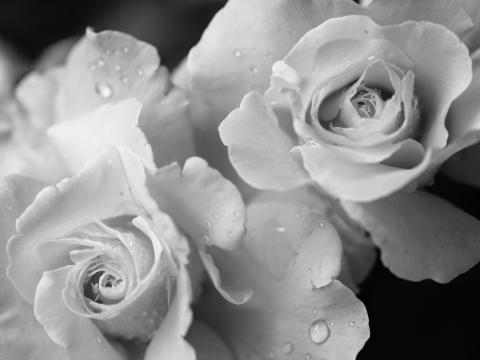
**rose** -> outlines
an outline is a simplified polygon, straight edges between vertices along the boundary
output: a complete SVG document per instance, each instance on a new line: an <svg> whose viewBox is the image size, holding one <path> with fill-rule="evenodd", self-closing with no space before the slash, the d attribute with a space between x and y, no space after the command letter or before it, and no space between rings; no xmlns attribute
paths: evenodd
<svg viewBox="0 0 480 360"><path fill-rule="evenodd" d="M155 48L128 35L112 31L106 31L96 34L88 29L86 34L73 48L66 59L64 64L48 69L44 73L36 71L26 76L15 90L15 98L7 102L8 119L13 125L13 131L0 142L1 176L13 173L19 173L41 179L49 183L53 183L72 173L61 165L63 156L52 142L48 130L73 119L83 122L79 118L94 111L99 105L110 104L133 97L143 104L139 122L151 144L156 165L161 166L176 161L183 161L193 154L193 146L192 135L187 111L188 103L183 92L171 84L167 69L159 64L159 57Z"/></svg>
<svg viewBox="0 0 480 360"><path fill-rule="evenodd" d="M42 191L17 221L18 235L10 240L8 248L10 263L7 274L28 304L51 341L36 347L38 352L65 351L70 359L90 358L125 359L125 355L106 339L112 336L123 341L135 339L145 342L151 340L144 358L194 358L194 353L190 346L182 340L191 321L189 306L191 299L190 281L186 266L188 262L189 244L187 238L198 247L199 254L219 290L232 301L243 302L249 295L245 293L237 293L231 296L222 287L218 272L208 253L212 246L231 250L243 234L243 213L242 200L234 187L199 158L190 158L182 171L176 163L151 173L131 150L108 146L90 160L76 175Z"/></svg>
<svg viewBox="0 0 480 360"><path fill-rule="evenodd" d="M426 182L439 165L454 152L471 144L469 124L445 119L450 103L467 87L471 74L470 63L466 49L452 31L466 40L479 29L472 20L475 16L475 5L463 8L455 1L447 1L397 2L385 1L383 8L376 5L369 8L359 7L349 1L301 2L265 1L259 6L257 2L232 0L219 12L189 56L187 74L180 72L177 78L188 90L197 107L194 112L205 116L196 123L204 125L203 136L216 136L212 129L251 90L258 91L247 96L240 109L234 111L221 126L221 136L229 147L230 157L239 174L251 184L264 188L286 189L314 182L323 185L323 192L346 199L367 200L382 199L362 204L343 200L335 205L347 222L353 221L370 233L375 244L381 248L383 262L396 274L411 281L429 278L444 282L467 270L478 261L479 248L473 239L478 231L478 221L438 197L419 191L408 193L400 190L406 186L408 191ZM363 146L360 155L352 150L358 141L344 136L351 144L333 145L331 140L319 139L316 130L305 134L311 125L304 119L311 114L300 110L310 105L312 89L290 89L289 85L304 77L302 84L318 85L315 79L303 73L295 74L302 64L301 59L313 61L316 50L329 39L335 50L319 53L319 58L327 61L324 75L336 73L338 82L325 82L334 88L348 85L340 78L350 73L337 70L346 65L343 57L335 64L342 50L340 35L365 40L365 46L358 46L359 69L365 70L371 55L381 58L387 53L379 48L369 55L361 56L374 44L367 39L376 38L398 54L407 52L409 46L416 47L419 43L404 41L410 31L415 31L415 40L420 42L429 34L437 34L443 42L431 42L432 51L444 51L465 65L450 68L448 63L437 72L454 78L442 84L447 78L430 72L443 61L420 49L410 57L415 63L414 93L422 126L416 133L400 132L402 144L386 144L384 155L400 146L411 147L412 152L403 152L403 158L392 158L397 168L382 163L380 152L370 152ZM412 22L384 27L376 25L368 18L356 16L331 20L315 28L319 24L333 17L358 13L370 15L383 24L394 24L412 18L436 22L444 26L426 22ZM203 153L206 158L220 164L219 155L206 149ZM272 64L288 55L275 69L277 75L270 84ZM318 154L324 149L324 163L313 161L312 153ZM283 86L287 89L285 97L273 91ZM376 93L366 96L383 102L380 95ZM399 121L408 131L408 123L403 116ZM332 154L341 161L335 163L325 154ZM404 76L413 68L401 66ZM300 117L300 121L293 120L290 109ZM324 135L334 136L329 129L321 129ZM307 43L323 33L325 38ZM271 97L278 101L275 107L270 106ZM398 124L391 118L389 124L398 129ZM233 23L232 17L248 19ZM458 227L452 225L451 218L457 219ZM362 94L352 100L358 105ZM400 61L405 58L400 55L391 61ZM264 97L259 94L271 87ZM216 67L207 67L214 60ZM429 251L432 247L440 249L435 252ZM407 102L407 111L413 108ZM400 220L405 226L396 226ZM288 65L289 59L297 63ZM343 23L345 28L337 29Z"/></svg>

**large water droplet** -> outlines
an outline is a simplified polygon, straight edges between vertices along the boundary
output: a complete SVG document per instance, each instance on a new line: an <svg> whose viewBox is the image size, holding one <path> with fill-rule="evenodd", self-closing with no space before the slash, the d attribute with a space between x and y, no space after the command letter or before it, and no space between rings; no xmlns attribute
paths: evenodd
<svg viewBox="0 0 480 360"><path fill-rule="evenodd" d="M326 322L322 319L318 319L311 324L309 328L309 336L312 342L316 344L321 344L325 342L326 342L330 335L330 331L328 326Z"/></svg>
<svg viewBox="0 0 480 360"><path fill-rule="evenodd" d="M285 342L282 346L282 350L285 355L289 355L293 352L294 348L293 344L289 342Z"/></svg>
<svg viewBox="0 0 480 360"><path fill-rule="evenodd" d="M110 99L113 94L112 88L106 83L102 82L98 82L95 86L95 92L101 97L105 99Z"/></svg>
<svg viewBox="0 0 480 360"><path fill-rule="evenodd" d="M355 327L356 325L357 324L353 321L349 321L348 324L349 327Z"/></svg>

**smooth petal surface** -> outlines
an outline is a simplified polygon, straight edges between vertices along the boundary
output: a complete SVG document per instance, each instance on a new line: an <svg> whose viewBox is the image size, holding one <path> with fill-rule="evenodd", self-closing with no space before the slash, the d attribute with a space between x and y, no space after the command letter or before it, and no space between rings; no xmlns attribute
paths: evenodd
<svg viewBox="0 0 480 360"><path fill-rule="evenodd" d="M196 360L233 360L233 358L230 351L222 339L206 325L201 322L196 321L192 325L186 338L196 351Z"/></svg>
<svg viewBox="0 0 480 360"><path fill-rule="evenodd" d="M428 193L419 191L410 193L399 193L379 201L362 204L347 202L342 203L348 214L365 229L370 232L373 240L381 250L383 263L394 273L398 276L411 281L419 281L425 279L431 279L443 283L447 282L474 266L480 259L480 222L476 219L442 199Z"/></svg>
<svg viewBox="0 0 480 360"><path fill-rule="evenodd" d="M147 349L144 360L172 359L195 360L195 352L193 348L184 338L187 333L192 320L192 313L190 306L192 295L190 280L186 269L182 264L177 281L176 295L167 316L154 336Z"/></svg>
<svg viewBox="0 0 480 360"><path fill-rule="evenodd" d="M115 102L133 97L143 104L139 122L153 148L157 166L165 165L175 161L183 161L194 153L191 127L189 122L188 103L183 92L171 85L167 69L160 65L160 59L154 47L131 36L116 31L105 31L97 34L87 29L85 37L77 44L69 55L62 71L57 100L57 115L58 121L68 120L91 110L103 104Z"/></svg>
<svg viewBox="0 0 480 360"><path fill-rule="evenodd" d="M251 92L244 98L240 107L234 111L221 123L219 130L222 141L228 148L230 160L241 177L252 186L263 189L287 190L304 185L309 182L308 175L302 167L301 163L291 155L291 148L296 145L285 132L280 129L277 118L263 97L258 92Z"/></svg>
<svg viewBox="0 0 480 360"><path fill-rule="evenodd" d="M260 3L255 0L234 0L228 2L224 8L217 13L195 48L190 52L188 66L191 73L193 90L202 96L221 113L226 115L229 111L238 106L243 96L252 89L262 92L268 87L272 64L285 56L290 49L306 32L332 17L356 13L361 10L357 5L350 1L339 0L315 1L304 0L293 2L286 0L265 0Z"/></svg>
<svg viewBox="0 0 480 360"><path fill-rule="evenodd" d="M365 309L352 293L337 281L332 279L338 275L341 256L341 246L338 236L333 228L327 221L298 203L251 204L248 211L248 231L243 248L226 261L253 284L255 292L251 302L241 306L235 306L211 299L204 303L204 319L210 319L212 325L224 336L237 359L262 359L267 358L286 359L294 357L315 359L319 358L354 359L368 337L368 321Z"/></svg>
<svg viewBox="0 0 480 360"><path fill-rule="evenodd" d="M9 177L0 184L0 266L0 327L0 346L2 358L13 360L21 360L25 359L38 360L48 359L55 360L66 360L66 351L51 340L33 315L33 307L24 300L6 276L6 270L8 262L6 251L7 240L15 231L15 219L23 212L25 208L33 199L37 191L43 186L39 183L26 178L18 177Z"/></svg>
<svg viewBox="0 0 480 360"><path fill-rule="evenodd" d="M59 123L48 129L48 135L62 155L72 174L78 173L90 157L96 153L106 144L128 148L136 154L143 160L147 167L154 168L152 150L144 134L138 126L138 120L142 106L139 102L133 99L128 99L112 105L108 104L101 106L93 111L66 122Z"/></svg>
<svg viewBox="0 0 480 360"><path fill-rule="evenodd" d="M134 215L136 204L131 195L131 183L125 174L124 165L117 151L111 147L107 147L96 156L92 158L82 170L74 178L67 179L54 186L46 188L39 193L34 203L22 215L17 222L17 232L20 234L9 241L8 252L10 263L8 270L8 275L25 299L32 304L36 286L44 271L49 270L49 264L45 264L37 252L37 246L43 241L63 235L67 232L89 223L94 219L103 219L128 214ZM29 264L28 268L23 264Z"/></svg>
<svg viewBox="0 0 480 360"><path fill-rule="evenodd" d="M155 175L148 177L148 188L153 198L157 203L159 208L171 215L176 224L186 232L198 245L213 245L226 249L232 249L236 247L244 233L245 211L243 201L240 194L233 184L224 178L219 172L212 168L202 159L194 157L187 160L182 170L177 163L159 169Z"/></svg>

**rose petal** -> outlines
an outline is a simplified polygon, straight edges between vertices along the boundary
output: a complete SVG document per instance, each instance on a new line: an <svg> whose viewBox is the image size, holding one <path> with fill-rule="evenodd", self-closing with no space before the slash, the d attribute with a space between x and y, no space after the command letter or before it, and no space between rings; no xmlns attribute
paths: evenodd
<svg viewBox="0 0 480 360"><path fill-rule="evenodd" d="M288 135L279 128L277 118L260 94L252 92L245 97L239 109L232 112L222 123L219 128L221 138L224 144L228 146L230 160L235 168L246 182L257 188L267 188L279 190L286 190L304 185L309 182L308 176L300 164L290 153L291 148L295 145Z"/></svg>
<svg viewBox="0 0 480 360"><path fill-rule="evenodd" d="M104 144L127 147L140 157L148 167L154 168L152 150L144 134L138 127L138 119L142 105L134 99L128 99L113 105L104 105L87 114L78 117L67 122L60 123L48 129L48 134L68 165L72 174L78 173L90 157L94 155Z"/></svg>
<svg viewBox="0 0 480 360"><path fill-rule="evenodd" d="M399 24L403 22L411 20L416 21L426 21L440 24L448 28L454 32L460 34L473 27L472 19L460 3L467 0L424 0L420 1L414 0L404 0L400 2L393 0L372 0L369 4L366 10L368 15L376 22L383 25L388 25Z"/></svg>
<svg viewBox="0 0 480 360"><path fill-rule="evenodd" d="M188 334L187 339L194 348L196 353L197 360L233 360L233 358L230 351L220 337L206 325L197 321L192 324Z"/></svg>
<svg viewBox="0 0 480 360"><path fill-rule="evenodd" d="M0 289L0 330L0 347L2 355L7 359L16 360L28 359L37 360L47 359L58 360L64 360L66 356L65 350L49 339L43 328L37 321L33 315L33 308L26 303L5 275L8 262L6 251L6 244L8 239L15 231L15 220L33 199L36 193L43 185L30 179L15 176L4 179L0 185L0 229L2 229L0 236Z"/></svg>
<svg viewBox="0 0 480 360"><path fill-rule="evenodd" d="M217 171L209 167L203 159L193 157L187 160L182 170L177 163L159 169L154 176L149 176L147 180L148 187L159 208L171 215L176 224L190 235L195 242L200 245L214 245L221 248L230 249L235 248L244 233L244 205L240 194L233 184L227 180Z"/></svg>
<svg viewBox="0 0 480 360"><path fill-rule="evenodd" d="M59 269L44 272L38 284L36 292L34 309L35 315L38 320L44 327L50 338L66 349L70 360L84 360L87 351L89 356L94 359L119 360L125 360L125 358L112 347L95 325L90 319L76 315L69 310L64 301L62 294L63 290L67 284L67 276L74 266L70 265Z"/></svg>
<svg viewBox="0 0 480 360"><path fill-rule="evenodd" d="M167 69L160 65L160 59L154 47L129 35L113 31L105 31L97 34L87 29L85 37L76 45L68 57L59 84L57 104L57 117L60 121L69 119L90 111L107 102L114 102L134 97L144 105L139 122L153 148L157 166L169 164L173 161L183 161L193 154L193 142L186 97L178 88L172 88Z"/></svg>
<svg viewBox="0 0 480 360"><path fill-rule="evenodd" d="M83 225L90 223L94 218L103 219L128 214L135 215L135 203L131 194L132 182L125 174L124 165L118 152L113 147L107 147L89 161L85 167L75 176L65 180L56 185L42 190L33 203L17 221L17 230L19 235L9 241L8 250L10 265L8 269L8 275L22 295L28 302L33 303L35 287L45 270L50 270L49 264L39 257L36 249L39 244L48 239L63 235L69 231ZM131 176L142 176L138 171L133 173L129 172ZM27 268L23 264L30 264Z"/></svg>
<svg viewBox="0 0 480 360"><path fill-rule="evenodd" d="M189 69L192 75L192 87L223 114L238 106L243 95L252 90L263 92L268 86L272 64L283 57L305 32L333 16L339 16L357 12L358 6L350 1L332 0L316 2L305 0L299 2L268 0L260 2L253 0L235 0L229 2L213 19L197 46L191 50L188 62ZM212 67L212 62L217 65Z"/></svg>
<svg viewBox="0 0 480 360"><path fill-rule="evenodd" d="M419 281L425 279L431 279L442 283L447 282L474 266L480 259L480 222L471 216L438 197L424 192L417 191L412 193L399 193L382 200L370 203L358 204L343 201L343 206L351 217L372 234L373 241L380 247L384 264L393 271L396 275L411 281Z"/></svg>
<svg viewBox="0 0 480 360"><path fill-rule="evenodd" d="M156 333L149 345L144 360L170 359L195 360L195 352L191 345L187 343L184 338L192 321L192 313L190 306L192 291L188 273L184 265L181 265L177 281L176 295L167 316Z"/></svg>
<svg viewBox="0 0 480 360"><path fill-rule="evenodd" d="M230 260L230 266L235 267L237 273L245 275L254 286L255 292L252 301L242 306L235 306L210 298L203 305L204 315L223 335L238 359L252 359L301 357L306 359L308 354L313 358L354 359L368 337L368 321L365 309L349 290L332 278L338 274L341 255L338 236L332 227L323 219L301 205L293 203L252 204L249 208L248 232L246 239L246 246ZM312 282L323 287L312 288ZM285 226L285 231L276 228Z"/></svg>

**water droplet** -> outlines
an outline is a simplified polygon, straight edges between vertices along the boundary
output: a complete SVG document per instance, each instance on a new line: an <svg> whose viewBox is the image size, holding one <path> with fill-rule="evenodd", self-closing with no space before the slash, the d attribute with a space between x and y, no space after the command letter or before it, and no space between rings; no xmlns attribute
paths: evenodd
<svg viewBox="0 0 480 360"><path fill-rule="evenodd" d="M121 66L117 64L117 65L114 66L114 70L118 72L121 71Z"/></svg>
<svg viewBox="0 0 480 360"><path fill-rule="evenodd" d="M325 321L321 319L315 321L310 325L309 330L309 336L312 342L316 344L321 344L327 341L327 340L330 335L330 331Z"/></svg>
<svg viewBox="0 0 480 360"><path fill-rule="evenodd" d="M301 217L301 213L299 212L298 212L295 214L295 218L298 219L302 218Z"/></svg>
<svg viewBox="0 0 480 360"><path fill-rule="evenodd" d="M106 49L105 51L106 55L111 55L112 54L112 50L110 49Z"/></svg>
<svg viewBox="0 0 480 360"><path fill-rule="evenodd" d="M213 211L212 216L214 219L218 219L219 216L218 213L214 212Z"/></svg>
<svg viewBox="0 0 480 360"><path fill-rule="evenodd" d="M252 72L254 74L258 73L258 68L255 66L251 66L250 68L250 72Z"/></svg>
<svg viewBox="0 0 480 360"><path fill-rule="evenodd" d="M123 76L121 79L121 82L126 85L127 84L129 83L129 79L127 77Z"/></svg>
<svg viewBox="0 0 480 360"><path fill-rule="evenodd" d="M233 55L235 58L239 58L243 56L243 51L240 49L234 49L233 51Z"/></svg>
<svg viewBox="0 0 480 360"><path fill-rule="evenodd" d="M101 97L105 99L110 99L113 93L113 92L110 86L107 84L103 82L97 82L95 86L95 92Z"/></svg>
<svg viewBox="0 0 480 360"><path fill-rule="evenodd" d="M121 50L119 49L118 49L114 51L115 56L116 55L120 55L121 54Z"/></svg>
<svg viewBox="0 0 480 360"><path fill-rule="evenodd" d="M8 204L6 206L5 204L5 208L7 211L11 211L12 210L12 206Z"/></svg>
<svg viewBox="0 0 480 360"><path fill-rule="evenodd" d="M335 325L335 320L334 322L333 320L329 322L330 326L334 327Z"/></svg>
<svg viewBox="0 0 480 360"><path fill-rule="evenodd" d="M316 314L318 312L318 308L315 307L312 309L312 313Z"/></svg>
<svg viewBox="0 0 480 360"><path fill-rule="evenodd" d="M305 356L305 359L307 360L311 360L312 356L311 358L311 354L307 353Z"/></svg>
<svg viewBox="0 0 480 360"><path fill-rule="evenodd" d="M289 355L293 352L294 348L293 344L289 342L285 342L282 347L283 352L285 355Z"/></svg>
<svg viewBox="0 0 480 360"><path fill-rule="evenodd" d="M99 337L97 337L96 340L99 345L101 342L101 338Z"/></svg>
<svg viewBox="0 0 480 360"><path fill-rule="evenodd" d="M312 269L310 267L309 269L308 267L307 272L311 274L312 273Z"/></svg>
<svg viewBox="0 0 480 360"><path fill-rule="evenodd" d="M138 68L136 71L137 75L141 77L142 76L144 75L144 72L142 68Z"/></svg>
<svg viewBox="0 0 480 360"><path fill-rule="evenodd" d="M227 235L228 235L229 238L232 238L233 236L233 232L232 231L228 231Z"/></svg>
<svg viewBox="0 0 480 360"><path fill-rule="evenodd" d="M112 164L112 160L108 159L110 160L107 160L107 164L110 165Z"/></svg>
<svg viewBox="0 0 480 360"><path fill-rule="evenodd" d="M348 324L349 327L355 327L356 325L357 324L353 321L349 321Z"/></svg>
<svg viewBox="0 0 480 360"><path fill-rule="evenodd" d="M239 217L241 215L239 211L235 211L234 214L234 216Z"/></svg>
<svg viewBox="0 0 480 360"><path fill-rule="evenodd" d="M93 62L89 64L89 69L92 71L96 70L96 64Z"/></svg>
<svg viewBox="0 0 480 360"><path fill-rule="evenodd" d="M142 316L146 317L148 315L147 311L143 311L142 314Z"/></svg>
<svg viewBox="0 0 480 360"><path fill-rule="evenodd" d="M100 59L97 59L96 64L100 67L104 67L105 63L105 62L102 58L98 58Z"/></svg>
<svg viewBox="0 0 480 360"><path fill-rule="evenodd" d="M281 232L282 233L286 231L286 228L284 226L280 226L276 228L277 233L278 232Z"/></svg>
<svg viewBox="0 0 480 360"><path fill-rule="evenodd" d="M373 55L369 56L367 58L368 61L373 61L376 57Z"/></svg>
<svg viewBox="0 0 480 360"><path fill-rule="evenodd" d="M352 61L348 60L347 60L345 64L348 66L352 64Z"/></svg>
<svg viewBox="0 0 480 360"><path fill-rule="evenodd" d="M207 228L210 229L211 229L212 225L208 220L206 223Z"/></svg>
<svg viewBox="0 0 480 360"><path fill-rule="evenodd" d="M322 228L326 227L325 226L325 224L323 223L319 223L319 227Z"/></svg>
<svg viewBox="0 0 480 360"><path fill-rule="evenodd" d="M269 353L268 351L267 357L271 359L274 359L275 355L273 352L274 351L270 351Z"/></svg>
<svg viewBox="0 0 480 360"><path fill-rule="evenodd" d="M124 47L123 50L124 53L128 53L129 52L129 48L128 47Z"/></svg>

